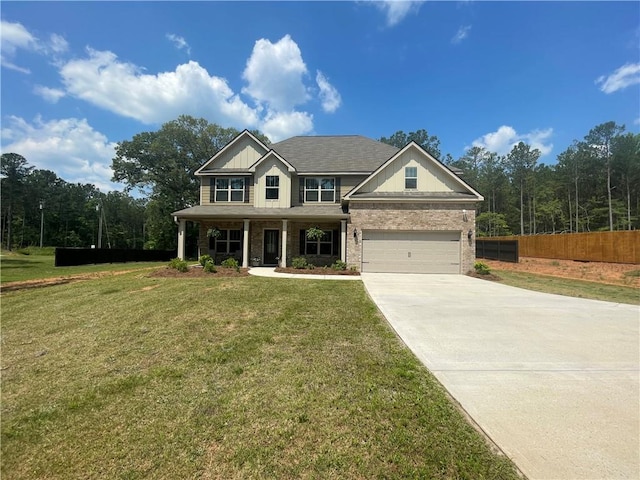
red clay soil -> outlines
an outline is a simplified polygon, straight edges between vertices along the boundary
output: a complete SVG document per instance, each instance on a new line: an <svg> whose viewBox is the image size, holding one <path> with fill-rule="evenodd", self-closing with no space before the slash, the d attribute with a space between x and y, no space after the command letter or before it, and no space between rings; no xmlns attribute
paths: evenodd
<svg viewBox="0 0 640 480"><path fill-rule="evenodd" d="M584 262L568 260L558 260L542 258L521 257L519 263L514 263L483 259L477 259L488 265L493 272L501 270L523 272L596 282L605 284L626 286L640 289L640 265L597 262Z"/></svg>

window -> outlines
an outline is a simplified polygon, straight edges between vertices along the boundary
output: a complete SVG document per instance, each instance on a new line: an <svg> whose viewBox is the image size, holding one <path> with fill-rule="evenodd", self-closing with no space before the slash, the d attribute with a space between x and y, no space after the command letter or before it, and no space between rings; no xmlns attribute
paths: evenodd
<svg viewBox="0 0 640 480"><path fill-rule="evenodd" d="M405 167L405 189L417 189L417 167Z"/></svg>
<svg viewBox="0 0 640 480"><path fill-rule="evenodd" d="M304 235L304 251L300 254L313 255L334 255L334 231L323 231L324 235L319 239L310 240L306 236L306 230L301 231L301 235Z"/></svg>
<svg viewBox="0 0 640 480"><path fill-rule="evenodd" d="M210 238L210 248L214 249L219 254L234 254L242 249L242 230L222 229L220 231L220 235L218 239Z"/></svg>
<svg viewBox="0 0 640 480"><path fill-rule="evenodd" d="M244 200L245 179L241 177L236 178L215 178L215 202L243 202Z"/></svg>
<svg viewBox="0 0 640 480"><path fill-rule="evenodd" d="M335 178L318 178L311 177L305 178L304 191L304 202L335 202Z"/></svg>
<svg viewBox="0 0 640 480"><path fill-rule="evenodd" d="M266 200L277 200L279 197L279 176L266 176Z"/></svg>

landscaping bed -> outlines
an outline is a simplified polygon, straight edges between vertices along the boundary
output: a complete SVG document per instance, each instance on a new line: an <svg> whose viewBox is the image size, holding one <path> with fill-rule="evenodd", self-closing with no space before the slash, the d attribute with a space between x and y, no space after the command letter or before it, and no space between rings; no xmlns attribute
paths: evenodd
<svg viewBox="0 0 640 480"><path fill-rule="evenodd" d="M149 277L170 278L195 278L204 277L208 278L223 277L244 277L248 276L248 269L244 268L239 269L217 266L216 267L216 272L207 272L200 266L190 266L186 272L182 272L174 268L167 267L156 270L149 275Z"/></svg>
<svg viewBox="0 0 640 480"><path fill-rule="evenodd" d="M318 267L311 269L300 269L291 267L281 268L283 267L278 267L274 270L279 273L298 274L325 275L343 275L358 276L361 274L357 271L353 270L336 270L331 268L323 267Z"/></svg>

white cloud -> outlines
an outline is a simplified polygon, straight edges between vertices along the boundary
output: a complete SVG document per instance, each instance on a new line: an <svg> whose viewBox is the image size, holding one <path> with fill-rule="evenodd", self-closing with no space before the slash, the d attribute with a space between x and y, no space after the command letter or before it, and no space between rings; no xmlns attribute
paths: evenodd
<svg viewBox="0 0 640 480"><path fill-rule="evenodd" d="M372 3L385 14L388 27L392 27L400 23L407 16L411 13L417 13L424 0L417 1L399 0L393 0L375 1Z"/></svg>
<svg viewBox="0 0 640 480"><path fill-rule="evenodd" d="M473 146L481 147L493 152L503 155L508 154L515 145L521 141L526 143L532 147L540 150L542 156L548 155L553 150L553 144L547 142L553 133L553 129L549 128L542 130L534 130L525 134L518 134L514 128L510 126L502 125L497 131L488 133L471 142Z"/></svg>
<svg viewBox="0 0 640 480"><path fill-rule="evenodd" d="M49 43L47 47L48 50L55 54L59 54L67 52L69 47L68 43L65 38L59 35L54 33L55 34L51 34Z"/></svg>
<svg viewBox="0 0 640 480"><path fill-rule="evenodd" d="M177 66L174 72L164 72L153 75L142 73L142 69L132 64L119 61L116 55L108 51L98 51L87 48L88 58L72 60L63 65L60 71L67 94L71 95L118 114L138 120L144 123L159 123L171 120L182 114L189 114L206 118L224 124L245 127L255 127L258 123L258 114L235 95L224 78L209 75L207 71L196 62L192 61Z"/></svg>
<svg viewBox="0 0 640 480"><path fill-rule="evenodd" d="M171 41L172 41L177 49L182 49L186 50L188 56L192 55L191 54L191 50L189 45L183 37L173 34L167 34L166 37Z"/></svg>
<svg viewBox="0 0 640 480"><path fill-rule="evenodd" d="M316 76L316 82L320 90L319 94L323 110L328 113L333 113L341 106L342 100L340 95L336 88L331 85L328 80L322 72L318 70Z"/></svg>
<svg viewBox="0 0 640 480"><path fill-rule="evenodd" d="M59 89L52 88L40 85L36 85L33 90L34 93L42 97L48 102L55 104L61 97L65 96L65 92Z"/></svg>
<svg viewBox="0 0 640 480"><path fill-rule="evenodd" d="M71 118L47 121L37 117L31 123L19 117L10 116L4 124L1 132L2 140L2 152L15 152L25 157L29 163L39 169L52 170L61 178L68 182L92 183L103 191L109 191L123 187L110 181L113 174L110 165L115 153L116 144L108 141L105 135L94 130L85 119Z"/></svg>
<svg viewBox="0 0 640 480"><path fill-rule="evenodd" d="M292 111L290 112L285 112L271 113L267 115L261 127L262 132L268 136L274 142L294 136L306 134L310 133L313 129L313 115L307 112L302 112Z"/></svg>
<svg viewBox="0 0 640 480"><path fill-rule="evenodd" d="M251 55L247 62L243 77L249 84L241 91L251 96L258 105L264 104L272 111L288 111L299 105L306 103L311 98L303 82L303 78L308 72L298 45L286 34L279 42L273 43L266 39L256 41Z"/></svg>
<svg viewBox="0 0 640 480"><path fill-rule="evenodd" d="M633 123L636 125L640 125L640 117L639 117L635 119Z"/></svg>
<svg viewBox="0 0 640 480"><path fill-rule="evenodd" d="M13 23L2 20L0 23L0 50L1 54L0 59L3 67L22 72L23 73L30 73L29 69L16 65L13 61L19 49L31 51L36 51L38 48L38 42L36 38L28 32L24 26L19 23Z"/></svg>
<svg viewBox="0 0 640 480"><path fill-rule="evenodd" d="M472 26L468 25L466 26L460 26L457 32L453 38L452 37L451 43L456 44L458 44L468 37L469 32Z"/></svg>
<svg viewBox="0 0 640 480"><path fill-rule="evenodd" d="M23 50L35 52L46 55L53 56L55 61L57 55L68 51L68 44L64 37L57 34L51 34L49 41L41 41L27 30L21 23L14 23L3 20L0 23L0 38L1 64L3 67L24 73L30 73L30 69L15 64L14 60L19 50Z"/></svg>
<svg viewBox="0 0 640 480"><path fill-rule="evenodd" d="M198 62L192 61L176 66L175 70L148 74L143 67L119 60L115 53L87 48L85 57L58 63L63 89L37 85L34 89L35 93L54 103L64 96L75 97L116 114L134 119L147 124L159 124L173 119L182 114L197 116L222 125L240 128L259 128L274 142L287 136L313 131L313 114L303 111L296 111L296 107L307 102L317 93L324 112L334 112L341 104L340 94L319 70L316 76L318 88L307 86L308 72L298 45L287 35L275 43L263 39L257 40L242 75L248 84L241 91L254 102L253 107L231 88L225 78L211 75Z"/></svg>
<svg viewBox="0 0 640 480"><path fill-rule="evenodd" d="M636 84L640 84L640 63L627 63L616 70L611 74L605 77L604 75L599 77L595 82L596 84L600 84L600 90L607 94L609 94Z"/></svg>

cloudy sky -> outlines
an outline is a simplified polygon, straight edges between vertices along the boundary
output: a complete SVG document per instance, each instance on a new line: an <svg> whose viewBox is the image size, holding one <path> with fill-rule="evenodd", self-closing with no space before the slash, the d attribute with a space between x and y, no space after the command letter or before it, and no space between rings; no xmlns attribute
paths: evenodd
<svg viewBox="0 0 640 480"><path fill-rule="evenodd" d="M115 144L143 131L152 131L183 113L203 118L226 127L260 129L274 141L298 135L359 134L374 138L423 129L441 138L441 150L457 158L475 144L503 154L521 139L542 151L545 163L554 163L557 155L599 123L613 120L636 133L640 128L640 4L634 2L478 2L359 1L355 2L43 2L3 2L1 14L1 152L17 152L38 168L52 170L68 182L94 183L103 191L122 188L110 182Z"/></svg>

